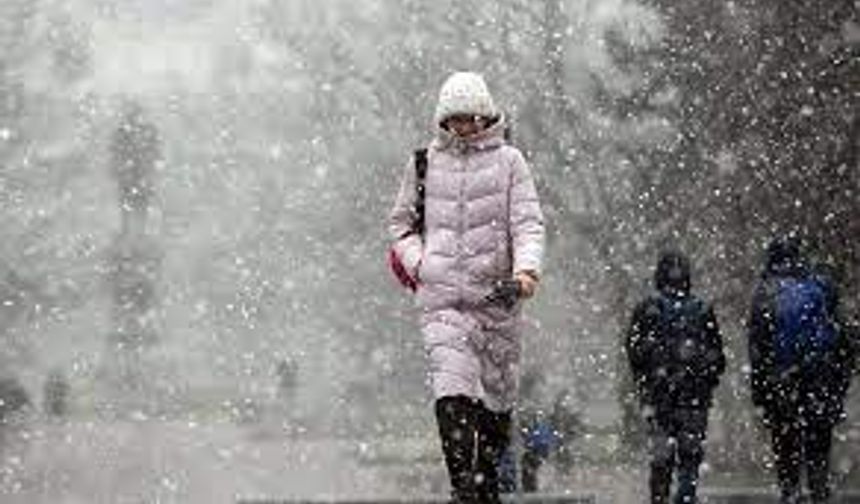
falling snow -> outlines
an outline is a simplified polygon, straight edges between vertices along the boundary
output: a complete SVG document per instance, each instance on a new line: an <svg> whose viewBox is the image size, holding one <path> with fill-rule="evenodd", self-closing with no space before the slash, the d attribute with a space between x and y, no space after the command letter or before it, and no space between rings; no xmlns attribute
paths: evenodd
<svg viewBox="0 0 860 504"><path fill-rule="evenodd" d="M857 339L860 291L860 4L856 2L601 0L472 2L379 0L277 1L1 0L0 7L0 493L1 502L227 502L261 498L445 496L449 488L437 434L415 304L387 271L385 222L405 161L434 135L432 117L440 84L454 70L480 71L511 123L511 142L524 152L533 171L547 224L547 257L538 295L527 303L522 381L517 417L527 432L543 417L558 422L538 477L544 493L611 496L609 502L640 502L648 481L647 433L623 344L635 307L650 294L658 253L670 247L690 257L693 291L713 305L722 335L727 367L713 395L702 475L705 493L775 492L774 458L762 412L753 406L747 326L768 243L777 235L799 236L813 266L834 283L844 334ZM860 490L860 396L855 385L846 392L843 417L835 429L831 470L836 491Z"/></svg>

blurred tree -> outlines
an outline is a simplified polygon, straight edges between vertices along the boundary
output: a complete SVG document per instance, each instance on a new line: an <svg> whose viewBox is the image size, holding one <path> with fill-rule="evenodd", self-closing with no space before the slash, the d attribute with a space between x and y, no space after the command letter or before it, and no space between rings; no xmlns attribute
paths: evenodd
<svg viewBox="0 0 860 504"><path fill-rule="evenodd" d="M758 246L776 232L796 231L814 241L849 275L856 276L857 242L851 238L858 222L857 120L858 44L846 39L847 27L858 23L858 6L851 0L828 2L691 2L685 3L650 1L661 13L667 29L660 51L660 79L679 90L675 116L680 137L665 157L651 157L652 164L663 176L655 189L665 203L651 218L664 223L666 216L686 216L676 225L687 234L710 234L710 241L725 254L717 261L733 277L750 279L750 265L757 265ZM725 299L735 299L732 309L739 310L746 293L726 290ZM857 278L848 280L856 290Z"/></svg>
<svg viewBox="0 0 860 504"><path fill-rule="evenodd" d="M67 378L63 372L58 369L54 369L48 375L45 380L43 387L43 409L46 415L61 417L67 415L68 411L68 402L70 390L70 385Z"/></svg>
<svg viewBox="0 0 860 504"><path fill-rule="evenodd" d="M31 25L37 8L37 3L24 0L14 0L0 4L0 208L6 216L18 203L18 187L15 171L25 153L26 140L22 132L26 93L24 85L20 77L20 72L31 52L30 39ZM27 345L19 341L14 341L7 331L28 314L43 295L41 286L24 274L15 254L10 248L13 237L22 231L11 218L0 229L4 242L0 249L0 319L0 367L8 367L7 360L19 357Z"/></svg>
<svg viewBox="0 0 860 504"><path fill-rule="evenodd" d="M84 38L85 26L71 22L69 17L54 14L65 11L62 6L39 1L10 0L0 3L0 208L5 216L0 228L0 286L4 299L0 321L0 338L4 338L0 354L8 354L19 365L32 364L32 335L22 328L26 323L44 315L54 316L63 308L80 303L85 296L79 296L78 286L67 280L71 277L81 278L95 262L87 259L71 262L71 256L85 246L88 237L75 236L75 240L58 240L59 233L72 231L63 219L69 215L57 191L68 188L82 172L81 152L76 149L76 135L85 135L87 128L76 128L69 134L69 89L82 78L81 72L72 72L72 67L84 66L89 54ZM74 51L74 64L59 63L64 50ZM52 84L58 76L62 81L60 97ZM56 257L64 258L60 267Z"/></svg>
<svg viewBox="0 0 860 504"><path fill-rule="evenodd" d="M145 116L143 109L137 102L130 100L124 103L120 122L114 132L111 145L113 175L116 179L121 227L110 254L109 277L112 299L112 330L109 336L109 350L107 366L107 378L118 397L113 398L119 408L141 408L146 411L151 407L145 394L153 382L143 365L143 354L158 339L159 317L157 291L162 255L158 245L147 228L147 219L151 212L154 194L153 179L162 154L158 130Z"/></svg>
<svg viewBox="0 0 860 504"><path fill-rule="evenodd" d="M760 263L761 245L776 233L796 232L818 246L820 260L835 265L848 292L858 292L858 245L855 239L860 218L860 172L857 168L859 47L850 36L858 22L857 2L701 1L682 3L654 0L643 2L659 11L665 32L658 48L639 53L611 39L616 58L643 69L650 82L628 98L612 103L616 117L646 113L659 103L658 112L671 122L678 135L665 149L645 146L630 153L643 174L648 201L637 218L659 238L673 237L694 253L701 268L709 272L711 286L723 316L736 331L745 315L749 292ZM743 381L731 380L734 386L725 406L730 453L747 452L737 419L747 407L742 391ZM728 338L735 356L744 355L744 338Z"/></svg>

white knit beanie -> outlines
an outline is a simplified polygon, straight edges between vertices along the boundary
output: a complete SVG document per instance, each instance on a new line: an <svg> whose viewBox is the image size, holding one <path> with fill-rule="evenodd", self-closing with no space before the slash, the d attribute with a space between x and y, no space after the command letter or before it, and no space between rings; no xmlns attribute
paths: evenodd
<svg viewBox="0 0 860 504"><path fill-rule="evenodd" d="M496 117L498 113L491 95L482 76L476 73L468 72L456 72L447 79L441 88L438 102L434 116L435 124L440 124L445 120L453 115L464 114L486 117Z"/></svg>

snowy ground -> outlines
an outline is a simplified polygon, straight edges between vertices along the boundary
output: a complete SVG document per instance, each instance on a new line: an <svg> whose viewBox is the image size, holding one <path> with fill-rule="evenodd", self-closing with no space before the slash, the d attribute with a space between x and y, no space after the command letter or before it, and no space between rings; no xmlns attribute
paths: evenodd
<svg viewBox="0 0 860 504"><path fill-rule="evenodd" d="M230 424L210 425L176 422L118 422L81 421L61 423L40 423L12 429L6 433L0 477L0 500L4 503L130 504L147 503L226 503L240 500L291 499L315 497L345 497L356 498L442 495L446 490L445 474L433 439L379 440L371 442L324 439L316 440L294 439L262 426L243 427ZM606 475L604 481L582 472L565 481L570 486L601 486L617 490L624 479L620 474ZM547 483L560 491L560 477L547 473Z"/></svg>
<svg viewBox="0 0 860 504"><path fill-rule="evenodd" d="M292 438L264 425L242 426L227 423L203 425L187 422L149 421L133 422L76 421L63 423L37 423L9 429L5 434L0 475L0 502L11 504L63 503L67 504L214 503L318 498L399 499L443 495L446 490L445 476L434 439L378 440L373 441L320 439L306 440ZM607 469L580 467L561 475L550 467L542 473L542 484L549 493L599 494L598 502L639 503L646 494L644 468L624 466Z"/></svg>
<svg viewBox="0 0 860 504"><path fill-rule="evenodd" d="M130 504L135 503L227 503L242 498L276 497L287 498L319 495L395 493L395 480L380 479L373 469L360 469L358 461L360 446L351 442L327 440L299 441L268 435L263 431L228 425L198 425L187 423L146 421L117 423L89 422L41 425L17 430L7 437L3 458L0 503Z"/></svg>

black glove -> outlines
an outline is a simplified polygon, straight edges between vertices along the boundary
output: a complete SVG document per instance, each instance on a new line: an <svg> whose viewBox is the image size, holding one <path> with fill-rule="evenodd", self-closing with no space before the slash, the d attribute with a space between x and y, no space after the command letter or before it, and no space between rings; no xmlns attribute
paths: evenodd
<svg viewBox="0 0 860 504"><path fill-rule="evenodd" d="M519 281L512 279L500 280L495 282L493 289L485 298L485 302L492 304L501 306L508 310L512 309L521 296L521 290Z"/></svg>

